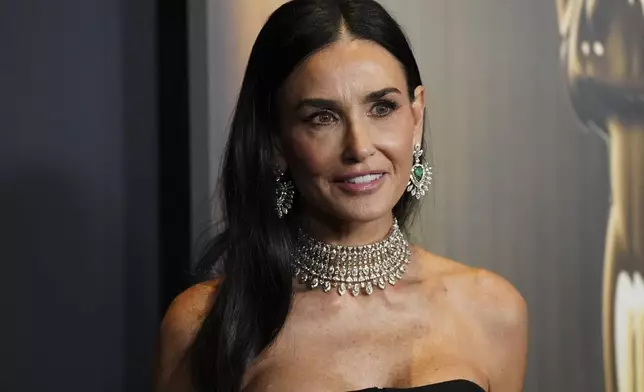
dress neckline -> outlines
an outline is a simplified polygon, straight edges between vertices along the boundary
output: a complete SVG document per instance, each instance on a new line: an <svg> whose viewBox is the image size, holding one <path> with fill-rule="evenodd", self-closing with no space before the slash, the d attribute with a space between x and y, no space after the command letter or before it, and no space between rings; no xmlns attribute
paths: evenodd
<svg viewBox="0 0 644 392"><path fill-rule="evenodd" d="M445 381L421 386L406 388L398 388L384 387L386 388L373 387L360 390L353 392L359 392L382 391L420 391L421 389L452 385L455 384L461 384L466 385L470 387L476 388L482 392L486 392L484 388L477 384L472 381L464 379L457 379L453 380Z"/></svg>

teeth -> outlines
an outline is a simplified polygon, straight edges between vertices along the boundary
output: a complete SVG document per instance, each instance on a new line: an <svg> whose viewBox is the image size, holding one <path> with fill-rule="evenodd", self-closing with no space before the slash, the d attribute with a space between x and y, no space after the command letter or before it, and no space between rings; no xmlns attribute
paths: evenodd
<svg viewBox="0 0 644 392"><path fill-rule="evenodd" d="M371 182L376 180L383 176L381 175L383 174L372 174L368 175L352 178L345 181L345 182L357 184L362 184Z"/></svg>

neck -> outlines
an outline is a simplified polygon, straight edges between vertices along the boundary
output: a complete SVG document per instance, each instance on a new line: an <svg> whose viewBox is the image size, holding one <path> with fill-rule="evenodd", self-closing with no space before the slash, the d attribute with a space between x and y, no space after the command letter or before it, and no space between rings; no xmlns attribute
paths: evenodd
<svg viewBox="0 0 644 392"><path fill-rule="evenodd" d="M391 230L393 223L392 214L384 218L362 223L334 222L309 218L302 222L303 228L308 233L300 233L298 240L297 251L292 260L292 271L302 284L306 284L311 289L321 287L325 293L337 288L338 294L343 295L349 290L354 297L363 294L371 295L375 287L384 290L388 284L393 286L405 272L411 256L408 243L399 229ZM296 289L304 287L296 285Z"/></svg>
<svg viewBox="0 0 644 392"><path fill-rule="evenodd" d="M361 222L357 221L349 221L316 214L304 214L302 221L303 228L309 235L318 240L329 244L338 245L362 245L369 244L380 241L388 235L393 223L393 215L387 214L382 217L372 221Z"/></svg>

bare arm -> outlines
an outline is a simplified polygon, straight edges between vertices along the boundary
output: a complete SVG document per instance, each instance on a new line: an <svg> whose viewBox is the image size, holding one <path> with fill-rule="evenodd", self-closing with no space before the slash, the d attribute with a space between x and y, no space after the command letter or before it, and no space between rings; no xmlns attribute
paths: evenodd
<svg viewBox="0 0 644 392"><path fill-rule="evenodd" d="M190 365L187 350L193 342L202 322L210 307L216 286L216 282L209 282L195 285L176 297L169 307L161 323L157 356L156 361L156 392L184 392L193 390L190 378Z"/></svg>
<svg viewBox="0 0 644 392"><path fill-rule="evenodd" d="M518 392L522 391L526 367L528 332L528 320L526 303L519 293L512 285L502 278L490 272L483 271L478 273L477 282L480 302L478 307L486 343L486 348L483 353L482 363L486 363L490 386L490 392Z"/></svg>

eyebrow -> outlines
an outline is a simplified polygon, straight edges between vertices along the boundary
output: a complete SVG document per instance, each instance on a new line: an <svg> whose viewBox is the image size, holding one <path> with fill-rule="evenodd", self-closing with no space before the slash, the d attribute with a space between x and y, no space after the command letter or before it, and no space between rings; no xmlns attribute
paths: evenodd
<svg viewBox="0 0 644 392"><path fill-rule="evenodd" d="M388 87L371 93L367 95L364 101L365 103L369 102L373 102L382 98L387 95L391 93L395 93L402 94L400 90L394 87Z"/></svg>
<svg viewBox="0 0 644 392"><path fill-rule="evenodd" d="M318 108L322 109L337 110L341 107L336 101L327 99L313 98L308 99L303 99L296 105L295 109L296 111L300 109L305 106L309 106ZM367 103L376 101L391 93L395 93L402 94L400 90L394 87L388 87L370 93L364 98L363 102Z"/></svg>

